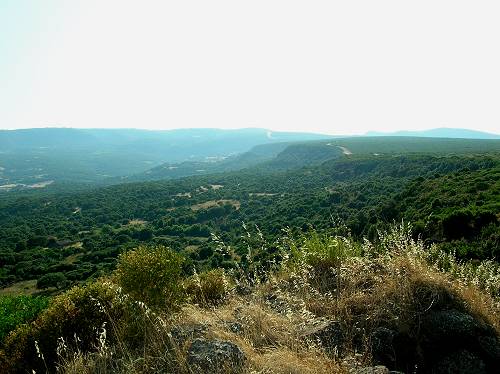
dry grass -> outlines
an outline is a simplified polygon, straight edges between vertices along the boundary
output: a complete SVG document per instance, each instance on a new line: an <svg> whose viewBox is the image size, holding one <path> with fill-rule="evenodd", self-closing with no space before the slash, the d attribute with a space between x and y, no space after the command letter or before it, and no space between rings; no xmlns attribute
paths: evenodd
<svg viewBox="0 0 500 374"><path fill-rule="evenodd" d="M130 226L143 226L147 224L147 221L140 219L133 219L129 221L127 225Z"/></svg>
<svg viewBox="0 0 500 374"><path fill-rule="evenodd" d="M258 193L249 193L250 198L251 197L255 196L256 197L271 197L277 195L276 193L256 192Z"/></svg>
<svg viewBox="0 0 500 374"><path fill-rule="evenodd" d="M294 258L287 258L278 272L273 273L267 281L253 288L251 294L239 296L228 290L224 303L214 307L205 303L186 305L175 317L161 316L169 323L157 329L140 351L149 355L133 359L121 368L113 367L114 372L157 372L136 362L164 362L164 367L176 367L176 373L192 373L186 359L187 351L196 334L177 344L171 345L173 353L166 358L163 345L158 343L169 339L171 327L188 330L193 326L203 326L202 337L209 339L218 339L233 342L242 349L246 357L245 373L344 373L353 367L373 364L369 346L372 331L379 326L390 327L414 337L418 335L420 319L430 310L457 309L487 323L500 332L500 307L494 291L498 273L493 269L487 281L483 273L480 283L467 266L453 259L453 272L446 271L434 261L429 261L436 256L420 242L412 240L402 225L397 231L388 234L378 248L367 242L363 247L364 256L358 256L359 247L351 247L348 240L341 241L314 237L305 242L293 244ZM321 344L302 338L304 330L326 320L342 321L346 334L346 340L336 353L343 352L340 356L327 352ZM65 373L88 372L112 373L100 360L76 358L60 369ZM162 347L159 352L153 347Z"/></svg>
<svg viewBox="0 0 500 374"><path fill-rule="evenodd" d="M238 345L244 353L246 358L244 372L253 373L342 373L347 371L334 360L328 357L317 347L309 347L298 340L294 333L297 328L289 319L276 313L257 301L253 302L236 298L219 308L209 310L189 304L169 321L168 325L162 326L150 320L155 329L147 328L151 330L143 347L133 350L129 349L123 350L117 349L116 345L101 352L88 353L74 352L61 361L57 372L69 374L84 373L154 373L158 372L193 373L198 372L187 364L187 351L192 340L198 336L188 336L185 341L173 339L170 332L172 328L188 331L194 326L202 326L207 329L202 334L203 338L230 341ZM239 322L243 328L238 332L231 326ZM166 353L166 346L170 346L170 353ZM228 373L235 372L229 368Z"/></svg>
<svg viewBox="0 0 500 374"><path fill-rule="evenodd" d="M382 326L417 337L421 320L429 311L455 309L466 313L489 324L500 334L500 306L498 294L498 268L488 264L474 269L448 255L440 254L412 239L406 227L400 226L382 237L378 247L367 242L360 246L348 238L311 236L302 241L284 241L288 253L279 269L267 274L265 282L255 282L249 293L238 294L233 283L227 280L223 272L200 274L186 280L186 290L191 296L191 304L186 304L177 312L154 312L140 302L140 313L135 315L135 328L131 328L126 321L114 321L116 341L105 342L91 353L72 350L61 357L58 369L59 373L153 373L168 372L192 374L198 371L188 365L187 354L192 341L197 338L214 339L229 341L237 345L246 355L244 373L345 373L354 367L373 364L370 348L371 333L378 327ZM333 350L305 337L303 332L326 321L341 321L346 336L342 344ZM228 373L237 369L226 368Z"/></svg>
<svg viewBox="0 0 500 374"><path fill-rule="evenodd" d="M23 281L15 283L7 287L0 289L0 295L31 295L41 291L35 287L37 282L36 280L26 280L28 281Z"/></svg>
<svg viewBox="0 0 500 374"><path fill-rule="evenodd" d="M232 205L237 210L239 209L241 205L239 201L235 200L221 199L223 200L212 200L205 202L197 204L191 206L192 211L196 211L204 209L208 209L212 207L227 205Z"/></svg>
<svg viewBox="0 0 500 374"><path fill-rule="evenodd" d="M317 351L306 350L301 352L292 351L286 348L280 348L270 351L254 358L255 372L260 373L293 374L327 374L346 373L347 370L326 357L321 352Z"/></svg>

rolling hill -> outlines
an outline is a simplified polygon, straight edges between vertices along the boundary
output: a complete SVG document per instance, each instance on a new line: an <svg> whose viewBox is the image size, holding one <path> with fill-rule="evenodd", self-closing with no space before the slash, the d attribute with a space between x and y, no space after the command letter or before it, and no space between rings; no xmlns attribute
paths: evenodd
<svg viewBox="0 0 500 374"><path fill-rule="evenodd" d="M344 157L377 156L414 153L441 154L468 154L494 152L500 152L500 140L494 139L468 139L390 136L381 137L360 137L334 138L327 140L316 140L304 142L285 142L255 146L247 152L226 158L206 161L187 161L180 163L168 163L158 166L138 175L124 177L121 181L139 181L169 179L174 179L188 176L203 175L253 168L270 172L281 170L288 170L320 164L325 161Z"/></svg>

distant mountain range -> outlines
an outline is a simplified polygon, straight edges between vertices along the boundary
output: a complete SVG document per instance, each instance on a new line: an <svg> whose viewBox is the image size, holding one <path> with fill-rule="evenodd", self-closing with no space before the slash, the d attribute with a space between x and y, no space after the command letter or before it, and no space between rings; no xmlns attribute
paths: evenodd
<svg viewBox="0 0 500 374"><path fill-rule="evenodd" d="M141 173L164 163L199 162L218 160L246 152L255 146L284 142L290 142L325 139L330 138L325 135L310 133L275 132L264 129L250 128L233 130L211 129L184 129L161 131L153 131L133 129L84 129L62 128L41 128L20 130L0 130L0 188L10 189L20 185L37 185L42 182L53 181L66 181L82 183L92 183L109 181L116 177Z"/></svg>
<svg viewBox="0 0 500 374"><path fill-rule="evenodd" d="M276 132L264 129L254 128L249 128L230 130L197 128L154 131L150 130L130 129L86 129L64 128L35 128L37 129L0 130L0 151L12 151L32 149L69 149L94 151L140 153L154 158L158 157L166 161L182 161L189 158L194 159L210 156L223 156L244 152L256 145L288 141L294 141L313 140L329 138L329 136L315 133L285 132Z"/></svg>
<svg viewBox="0 0 500 374"><path fill-rule="evenodd" d="M416 131L404 131L390 132L388 133L372 131L366 133L366 136L407 136L422 137L445 138L453 138L476 139L500 139L500 135L496 134L473 130L468 129L454 128L435 128L435 129Z"/></svg>
<svg viewBox="0 0 500 374"><path fill-rule="evenodd" d="M157 131L130 129L98 129L40 128L20 130L0 130L0 192L26 188L39 189L50 185L50 189L65 182L81 185L107 184L128 181L166 179L238 170L255 167L265 170L285 170L321 163L327 160L350 155L420 152L439 152L442 147L453 153L485 151L500 151L500 136L472 130L443 128L423 131L403 131L386 134L372 131L365 136L342 137L311 133L279 132L256 128L230 130L214 129L184 129Z"/></svg>

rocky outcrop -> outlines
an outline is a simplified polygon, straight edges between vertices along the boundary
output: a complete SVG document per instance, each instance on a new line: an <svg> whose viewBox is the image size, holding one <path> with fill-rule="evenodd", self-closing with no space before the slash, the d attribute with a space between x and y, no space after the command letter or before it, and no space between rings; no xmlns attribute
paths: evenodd
<svg viewBox="0 0 500 374"><path fill-rule="evenodd" d="M187 359L188 363L196 372L209 373L225 373L229 372L233 373L242 372L246 358L244 352L235 344L229 341L215 340L210 340L199 338L193 341L188 351Z"/></svg>
<svg viewBox="0 0 500 374"><path fill-rule="evenodd" d="M433 373L440 374L453 374L457 373L478 374L486 374L489 372L484 361L478 355L465 350L461 350L452 353L439 360L433 367Z"/></svg>
<svg viewBox="0 0 500 374"><path fill-rule="evenodd" d="M453 309L431 312L423 319L421 327L421 347L425 360L426 367L430 367L437 373L496 373L500 365L500 342L492 327L468 314Z"/></svg>
<svg viewBox="0 0 500 374"><path fill-rule="evenodd" d="M402 370L405 372L411 372L415 366L419 361L417 343L415 338L410 336L408 333L399 331L384 327L379 327L374 329L371 335L371 343L372 355L375 362L382 363L390 368Z"/></svg>
<svg viewBox="0 0 500 374"><path fill-rule="evenodd" d="M204 337L208 330L208 326L201 324L186 324L188 325L174 326L169 332L172 342L173 343L178 346L183 346L186 342L191 341L194 339Z"/></svg>
<svg viewBox="0 0 500 374"><path fill-rule="evenodd" d="M346 339L345 329L339 321L323 321L307 328L301 333L301 337L304 339L319 343L321 344L323 348L329 352L331 352L336 349L340 350L344 344Z"/></svg>
<svg viewBox="0 0 500 374"><path fill-rule="evenodd" d="M379 365L379 366L368 367L364 367L358 368L350 372L352 374L388 374L390 373L388 368L384 366Z"/></svg>
<svg viewBox="0 0 500 374"><path fill-rule="evenodd" d="M448 373L496 373L500 364L500 342L492 327L468 314L454 309L430 311L422 317L419 328L413 335L390 328L380 327L373 330L371 336L371 342L372 354L375 362L386 366L391 369L401 370L405 372L411 371L417 368L417 372Z"/></svg>

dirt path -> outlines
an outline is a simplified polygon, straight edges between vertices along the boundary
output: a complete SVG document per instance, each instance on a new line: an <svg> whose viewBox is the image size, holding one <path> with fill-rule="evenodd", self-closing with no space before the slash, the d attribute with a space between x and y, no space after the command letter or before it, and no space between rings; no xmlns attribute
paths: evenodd
<svg viewBox="0 0 500 374"><path fill-rule="evenodd" d="M341 149L344 155L352 155L352 152L348 149L346 147L340 146L336 146Z"/></svg>

